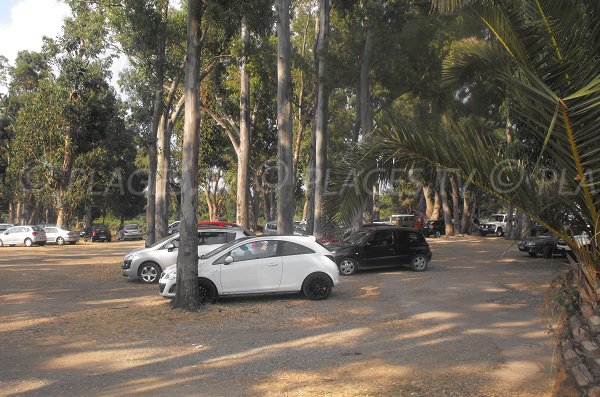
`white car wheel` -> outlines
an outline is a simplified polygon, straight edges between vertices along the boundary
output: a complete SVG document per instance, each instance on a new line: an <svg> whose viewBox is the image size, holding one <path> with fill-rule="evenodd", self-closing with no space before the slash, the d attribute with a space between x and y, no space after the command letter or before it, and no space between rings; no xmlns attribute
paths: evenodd
<svg viewBox="0 0 600 397"><path fill-rule="evenodd" d="M62 237L58 237L56 240L57 245L61 246L64 245L65 241Z"/></svg>
<svg viewBox="0 0 600 397"><path fill-rule="evenodd" d="M26 238L24 241L25 246L27 247L31 247L33 244L32 240L30 238Z"/></svg>

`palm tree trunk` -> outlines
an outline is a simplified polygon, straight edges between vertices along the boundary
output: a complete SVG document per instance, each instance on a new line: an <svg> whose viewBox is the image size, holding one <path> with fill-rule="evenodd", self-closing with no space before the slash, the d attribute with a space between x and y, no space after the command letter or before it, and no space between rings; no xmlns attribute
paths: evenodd
<svg viewBox="0 0 600 397"><path fill-rule="evenodd" d="M455 232L460 234L464 231L461 229L460 214L459 193L458 182L456 174L452 173L449 176L451 187L451 193L453 206L452 210L453 216L453 227Z"/></svg>

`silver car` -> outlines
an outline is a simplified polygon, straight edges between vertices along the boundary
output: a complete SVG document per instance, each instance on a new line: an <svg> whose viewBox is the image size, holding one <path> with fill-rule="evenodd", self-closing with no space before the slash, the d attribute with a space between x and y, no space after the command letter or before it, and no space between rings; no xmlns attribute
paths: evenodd
<svg viewBox="0 0 600 397"><path fill-rule="evenodd" d="M42 246L46 244L47 239L45 231L41 228L37 226L27 226L15 226L8 229L0 234L0 247L5 245L14 246L19 244L23 244L28 247L30 247L35 244Z"/></svg>
<svg viewBox="0 0 600 397"><path fill-rule="evenodd" d="M4 223L0 223L0 233L3 232L8 229L14 226L14 224Z"/></svg>
<svg viewBox="0 0 600 397"><path fill-rule="evenodd" d="M117 240L143 240L143 235L139 227L139 225L135 224L125 224L122 229L117 232Z"/></svg>
<svg viewBox="0 0 600 397"><path fill-rule="evenodd" d="M143 282L149 284L158 282L160 275L164 269L176 263L179 243L179 233L175 233L146 248L135 249L124 256L122 266L123 272L123 276L133 279L138 278ZM246 236L252 236L252 233L240 228L226 228L198 228L198 256L206 253L224 244Z"/></svg>
<svg viewBox="0 0 600 397"><path fill-rule="evenodd" d="M47 239L47 243L55 243L62 246L66 243L71 244L71 245L76 244L80 237L79 233L77 232L66 230L62 228L54 226L47 226L43 228L46 233Z"/></svg>

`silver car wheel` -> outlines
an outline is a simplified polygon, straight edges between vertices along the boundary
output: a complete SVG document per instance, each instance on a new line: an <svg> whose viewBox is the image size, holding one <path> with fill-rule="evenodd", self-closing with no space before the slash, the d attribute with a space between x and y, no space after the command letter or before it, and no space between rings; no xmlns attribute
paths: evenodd
<svg viewBox="0 0 600 397"><path fill-rule="evenodd" d="M411 265L411 269L418 272L423 271L426 269L427 265L427 261L425 257L421 255L418 255L413 258Z"/></svg>
<svg viewBox="0 0 600 397"><path fill-rule="evenodd" d="M143 282L150 284L156 282L158 278L159 274L159 273L155 265L149 264L147 264L142 267L140 271L140 278L141 278Z"/></svg>
<svg viewBox="0 0 600 397"><path fill-rule="evenodd" d="M33 244L32 240L28 238L27 237L24 241L25 246L27 247L31 247Z"/></svg>
<svg viewBox="0 0 600 397"><path fill-rule="evenodd" d="M56 240L57 245L61 246L64 245L64 241L65 242L63 238L62 237L58 237Z"/></svg>
<svg viewBox="0 0 600 397"><path fill-rule="evenodd" d="M356 265L354 261L350 258L345 258L347 259L343 259L339 266L340 273L344 275L351 275L355 273L356 271Z"/></svg>

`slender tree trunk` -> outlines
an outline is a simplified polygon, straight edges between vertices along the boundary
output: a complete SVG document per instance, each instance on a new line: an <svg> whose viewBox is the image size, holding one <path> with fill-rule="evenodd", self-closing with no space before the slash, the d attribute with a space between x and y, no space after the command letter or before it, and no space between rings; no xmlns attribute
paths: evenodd
<svg viewBox="0 0 600 397"><path fill-rule="evenodd" d="M277 209L277 230L279 235L291 235L293 231L294 201L294 184L292 145L292 131L291 84L291 55L290 32L290 0L276 0L278 18L277 23L278 51L277 71L278 77L277 110L278 144L278 186Z"/></svg>
<svg viewBox="0 0 600 397"><path fill-rule="evenodd" d="M360 68L360 97L359 99L360 105L359 109L360 113L360 131L363 137L371 131L373 125L370 92L370 80L369 75L373 49L373 31L369 28L366 34L365 43L362 56Z"/></svg>
<svg viewBox="0 0 600 397"><path fill-rule="evenodd" d="M461 232L464 234L471 234L472 215L472 211L470 197L470 190L466 185L463 189L463 214L461 222Z"/></svg>
<svg viewBox="0 0 600 397"><path fill-rule="evenodd" d="M156 185L157 163L157 139L160 121L162 115L163 105L164 64L165 50L165 44L163 34L160 35L156 57L156 78L154 90L153 118L148 145L149 167L147 190L146 222L147 226L147 238L146 245L150 245L154 244L156 237L155 233L156 211Z"/></svg>
<svg viewBox="0 0 600 397"><path fill-rule="evenodd" d="M434 203L431 192L431 187L432 187L429 183L425 183L422 190L426 205L426 214L425 212L426 219L433 219Z"/></svg>
<svg viewBox="0 0 600 397"><path fill-rule="evenodd" d="M451 187L451 193L453 206L452 210L453 218L453 228L455 233L463 233L461 228L460 217L460 212L459 193L458 182L456 174L450 172L449 176Z"/></svg>
<svg viewBox="0 0 600 397"><path fill-rule="evenodd" d="M319 238L323 236L325 232L325 221L324 206L326 186L327 166L327 156L328 134L327 129L329 92L325 82L326 74L326 55L328 48L329 24L329 0L320 0L319 13L319 17L320 23L317 50L318 54L317 91L317 102L315 118L315 133L316 137L315 142L315 195L314 218L314 228L313 232L315 237Z"/></svg>
<svg viewBox="0 0 600 397"><path fill-rule="evenodd" d="M250 37L246 23L245 16L242 20L241 32L242 50L242 54L240 62L240 109L239 150L238 156L236 211L237 216L236 220L238 224L245 228L249 228L248 216L249 194L249 171L250 149L250 95L249 74L246 66L250 41Z"/></svg>
<svg viewBox="0 0 600 397"><path fill-rule="evenodd" d="M505 233L504 238L507 240L513 239L513 232L514 226L513 228L514 221L513 208L510 204L507 207L507 221Z"/></svg>
<svg viewBox="0 0 600 397"><path fill-rule="evenodd" d="M305 81L303 69L300 69L300 79L298 97L298 107L297 118L298 132L295 145L293 162L294 170L294 176L295 180L298 180L298 165L302 142L306 125L306 114L304 101L305 91ZM303 40L301 52L301 57L304 58L306 50L307 44L308 29L311 17L308 17L304 27Z"/></svg>
<svg viewBox="0 0 600 397"><path fill-rule="evenodd" d="M448 196L446 188L448 176L448 171L444 170L440 172L439 179L439 189L443 212L443 216L445 224L445 230L446 236L454 236L454 226L452 222L451 210L449 205Z"/></svg>
<svg viewBox="0 0 600 397"><path fill-rule="evenodd" d="M181 212L180 243L177 260L177 273L176 296L173 302L173 307L189 310L197 310L199 306L198 271L197 267L198 257L197 215L198 199L198 168L200 121L200 95L198 82L200 75L201 24L203 11L203 2L196 0L188 0L187 39L187 54L185 68L185 86L184 90L185 102L185 118L182 151L182 171Z"/></svg>
<svg viewBox="0 0 600 397"><path fill-rule="evenodd" d="M85 208L84 221L84 227L90 227L92 224L92 207L90 204L86 204Z"/></svg>
<svg viewBox="0 0 600 397"><path fill-rule="evenodd" d="M158 134L157 166L156 185L156 194L155 201L156 205L155 212L155 232L157 240L166 236L168 232L168 219L169 215L168 208L169 186L170 143L171 137L170 129L165 125L167 121L163 119L159 125Z"/></svg>
<svg viewBox="0 0 600 397"><path fill-rule="evenodd" d="M435 187L434 194L434 201L432 214L430 219L433 220L439 220L441 216L442 206L441 200L440 191L437 187Z"/></svg>
<svg viewBox="0 0 600 397"><path fill-rule="evenodd" d="M380 191L379 184L377 184L373 186L373 221L380 221Z"/></svg>
<svg viewBox="0 0 600 397"><path fill-rule="evenodd" d="M519 211L513 219L513 225L511 231L510 236L509 236L511 240L518 240L521 238L522 224L522 220L523 214Z"/></svg>
<svg viewBox="0 0 600 397"><path fill-rule="evenodd" d="M9 202L8 215L7 222L10 223L14 224L15 222L15 207L13 201L11 201Z"/></svg>
<svg viewBox="0 0 600 397"><path fill-rule="evenodd" d="M313 129L311 137L311 148L309 160L309 165L308 169L309 177L309 183L307 188L307 192L306 219L307 225L306 230L309 235L313 235L314 233L315 200L315 191L316 169L315 163L316 159L315 149L316 143L316 134Z"/></svg>

